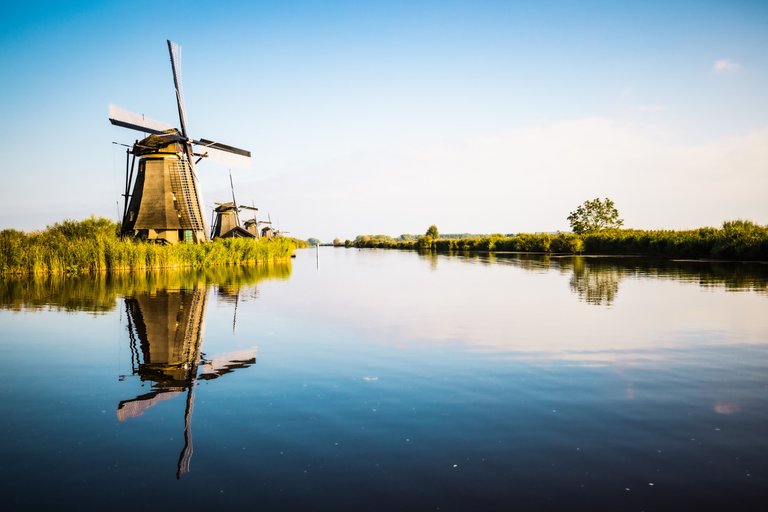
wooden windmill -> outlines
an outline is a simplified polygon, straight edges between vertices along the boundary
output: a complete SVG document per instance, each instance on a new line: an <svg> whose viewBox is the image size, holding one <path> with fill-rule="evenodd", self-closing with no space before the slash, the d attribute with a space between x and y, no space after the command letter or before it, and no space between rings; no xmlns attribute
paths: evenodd
<svg viewBox="0 0 768 512"><path fill-rule="evenodd" d="M195 172L195 165L201 158L209 156L236 155L244 163L250 160L251 152L206 139L193 139L188 136L179 67L180 47L168 39L168 44L179 116L179 129L111 105L109 109L109 119L112 124L132 129L149 134L145 139L135 142L127 151L125 187L125 202L121 232L123 236L129 236L166 243L184 242L202 242L208 240L203 211L202 193ZM134 171L137 156L139 161L138 169L134 178ZM132 155L130 167L128 161L128 155Z"/></svg>
<svg viewBox="0 0 768 512"><path fill-rule="evenodd" d="M263 237L267 237L263 228L260 232L260 226L265 225L271 225L271 221L258 221L255 213L258 209L254 206L251 208L254 212L253 219L249 219L244 222L244 228L256 238Z"/></svg>
<svg viewBox="0 0 768 512"><path fill-rule="evenodd" d="M220 203L215 203L213 226L211 233L211 238L226 238L235 237L254 238L258 237L241 226L239 212L245 209L255 211L259 210L255 207L242 205L238 205L235 196L231 173L229 172L232 197L232 202Z"/></svg>

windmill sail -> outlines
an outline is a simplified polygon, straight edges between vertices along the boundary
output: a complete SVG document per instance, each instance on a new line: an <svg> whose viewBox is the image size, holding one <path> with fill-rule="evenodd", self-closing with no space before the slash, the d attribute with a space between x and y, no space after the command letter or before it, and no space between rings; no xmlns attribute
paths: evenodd
<svg viewBox="0 0 768 512"><path fill-rule="evenodd" d="M166 123L148 118L141 114L134 113L127 110L116 105L109 104L109 119L111 124L152 134L160 134L172 128L172 126Z"/></svg>
<svg viewBox="0 0 768 512"><path fill-rule="evenodd" d="M183 92L180 79L180 61L181 47L177 44L169 40L167 40L172 69L178 109L180 122L180 130L183 137L187 137L186 122L186 117L184 109Z"/></svg>

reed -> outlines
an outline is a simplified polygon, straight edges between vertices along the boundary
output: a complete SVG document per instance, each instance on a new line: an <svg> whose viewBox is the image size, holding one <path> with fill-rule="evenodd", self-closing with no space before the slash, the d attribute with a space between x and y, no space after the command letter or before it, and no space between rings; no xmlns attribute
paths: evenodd
<svg viewBox="0 0 768 512"><path fill-rule="evenodd" d="M166 245L118 238L119 225L107 219L91 217L82 221L67 220L49 227L42 231L27 233L11 229L0 231L0 275L14 274L31 275L57 274L68 275L142 271L162 269L203 268L222 266L260 265L272 262L289 260L296 248L305 246L307 242L285 237L279 237L271 240L261 239L257 240L240 238L218 239L206 244L186 244Z"/></svg>
<svg viewBox="0 0 768 512"><path fill-rule="evenodd" d="M361 248L383 248L445 252L516 252L558 254L617 255L634 255L667 258L686 258L732 260L768 261L768 226L760 226L748 220L726 221L721 228L707 227L690 230L650 230L616 229L583 234L565 233L549 234L545 233L529 234L476 236L463 238L434 238L422 236L415 240L397 240L379 235L363 235L346 245Z"/></svg>

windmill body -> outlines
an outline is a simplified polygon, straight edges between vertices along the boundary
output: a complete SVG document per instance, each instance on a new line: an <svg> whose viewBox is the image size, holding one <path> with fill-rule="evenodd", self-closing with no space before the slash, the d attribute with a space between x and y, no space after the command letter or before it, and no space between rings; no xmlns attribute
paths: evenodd
<svg viewBox="0 0 768 512"><path fill-rule="evenodd" d="M174 141L169 143L166 137L158 135L151 135L134 146L134 155L139 156L138 169L129 204L124 216L122 226L123 234L138 238L162 240L168 243L204 241L206 230L201 212L201 198L199 185L193 173L182 144Z"/></svg>
<svg viewBox="0 0 768 512"><path fill-rule="evenodd" d="M239 214L240 210L251 210L255 213L259 209L253 206L238 205L235 196L231 172L229 173L232 196L232 202L216 203L216 207L214 210L214 219L211 234L211 238L258 238L258 234L246 228L242 227ZM249 225L246 221L246 227Z"/></svg>
<svg viewBox="0 0 768 512"><path fill-rule="evenodd" d="M125 204L121 231L122 235L166 243L187 242L203 242L208 240L200 185L195 173L195 157L234 155L243 163L250 160L251 152L205 139L194 140L188 137L178 64L180 48L174 43L168 41L180 123L179 129L111 105L108 113L111 124L143 132L150 135L135 143L126 153L133 155L130 167L126 161ZM134 178L134 171L137 157L138 165Z"/></svg>
<svg viewBox="0 0 768 512"><path fill-rule="evenodd" d="M256 238L253 233L241 226L238 213L243 206L237 206L231 201L226 203L220 203L214 210L215 215L213 227L211 233L211 238L229 238L233 237L250 238Z"/></svg>

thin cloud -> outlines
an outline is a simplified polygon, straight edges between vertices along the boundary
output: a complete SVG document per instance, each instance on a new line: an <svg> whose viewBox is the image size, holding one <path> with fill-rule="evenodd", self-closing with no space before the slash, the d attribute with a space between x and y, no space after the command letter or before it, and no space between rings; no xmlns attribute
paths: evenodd
<svg viewBox="0 0 768 512"><path fill-rule="evenodd" d="M733 60L729 58L723 58L715 61L712 67L712 71L717 74L726 74L735 72L741 69L741 65Z"/></svg>

